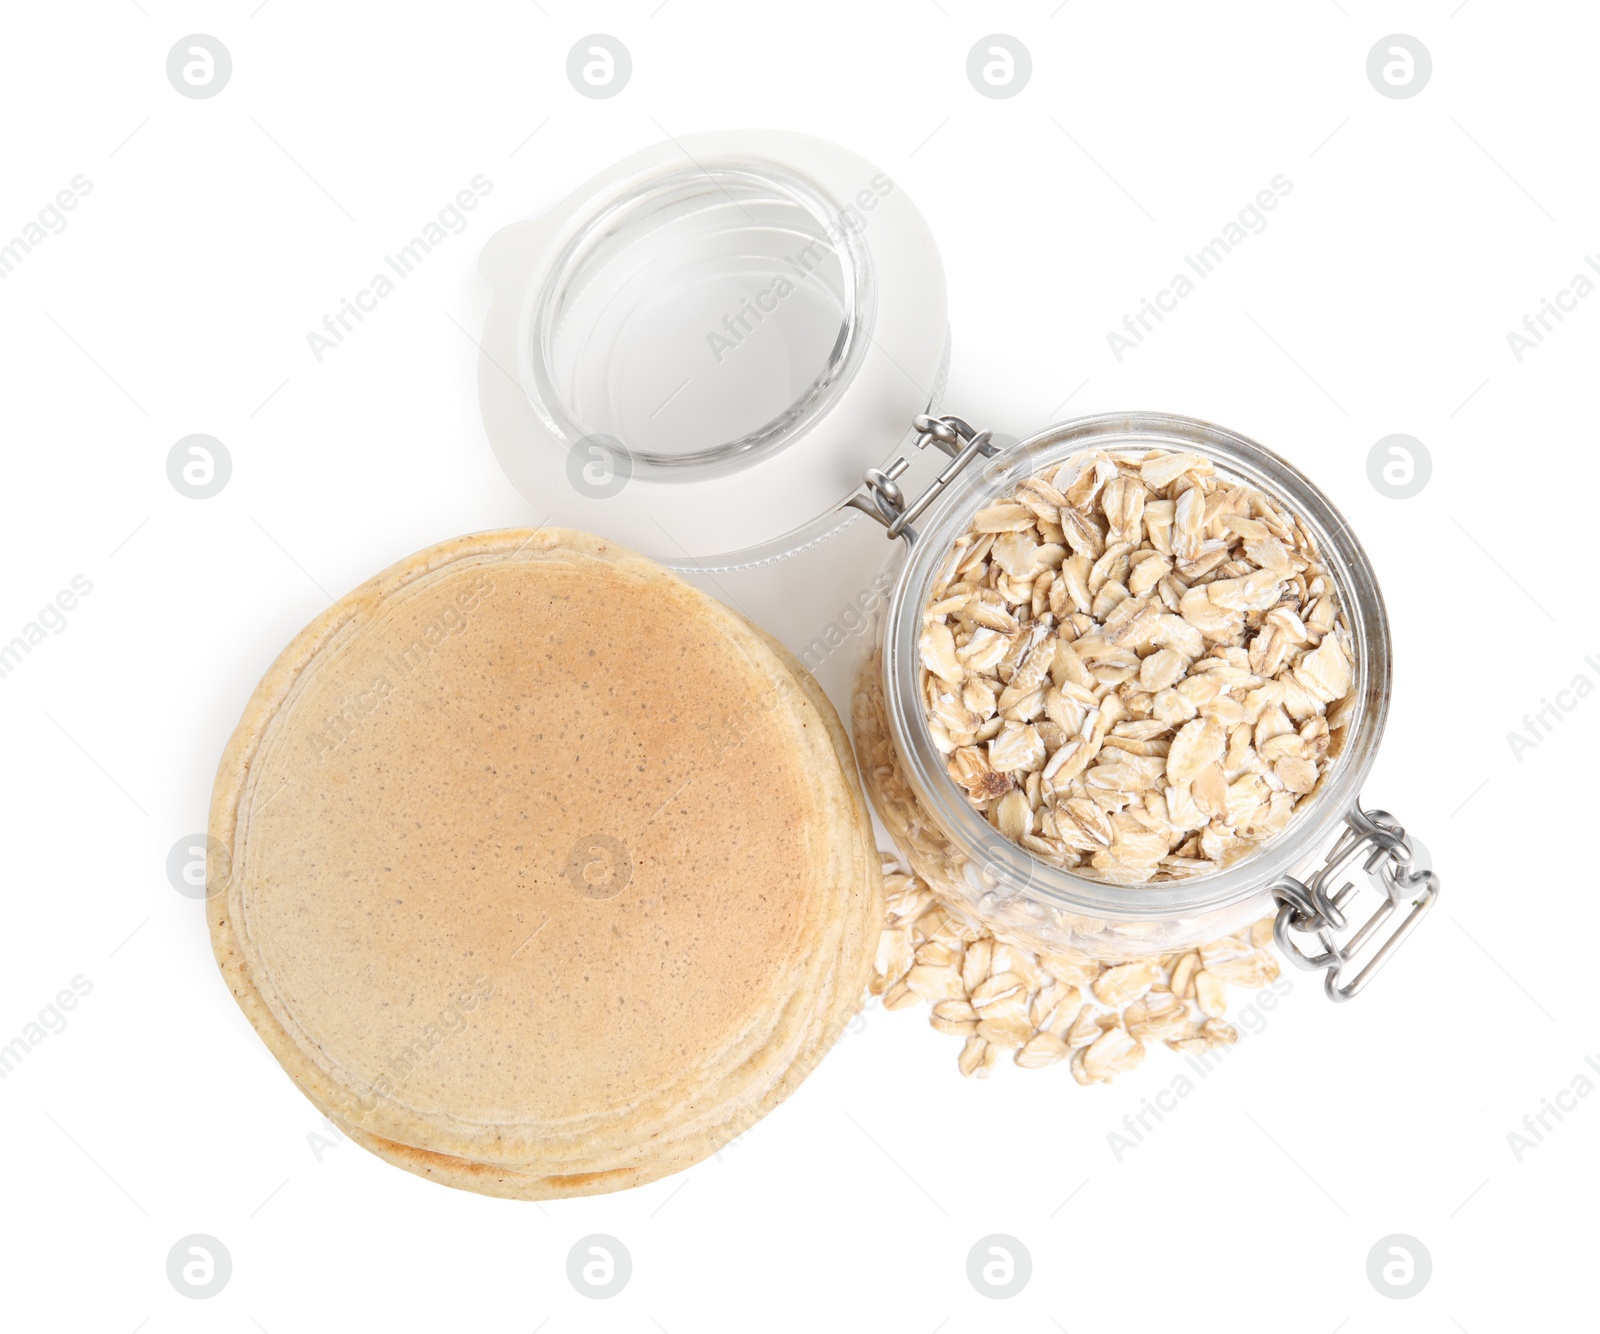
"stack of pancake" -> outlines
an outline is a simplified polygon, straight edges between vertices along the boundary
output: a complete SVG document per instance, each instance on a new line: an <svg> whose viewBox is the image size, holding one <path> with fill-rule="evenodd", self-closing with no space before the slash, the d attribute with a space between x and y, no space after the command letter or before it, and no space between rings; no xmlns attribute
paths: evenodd
<svg viewBox="0 0 1600 1334"><path fill-rule="evenodd" d="M417 553L333 605L287 647L254 693L220 764L209 829L219 846L207 906L220 969L243 1011L304 1094L353 1139L388 1161L446 1184L495 1195L534 1199L603 1192L648 1182L705 1158L789 1095L839 1035L864 995L882 919L882 886L869 818L837 715L797 661L734 612L647 560L588 535L546 528L470 536Z"/></svg>

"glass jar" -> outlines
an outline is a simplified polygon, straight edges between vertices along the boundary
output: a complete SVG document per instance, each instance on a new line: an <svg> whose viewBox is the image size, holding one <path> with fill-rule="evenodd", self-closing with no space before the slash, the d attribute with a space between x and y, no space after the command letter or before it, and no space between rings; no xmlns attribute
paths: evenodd
<svg viewBox="0 0 1600 1334"><path fill-rule="evenodd" d="M941 897L993 928L1044 952L1075 951L1106 961L1165 955L1235 932L1276 911L1278 942L1296 963L1328 969L1328 994L1342 1000L1355 993L1437 898L1437 878L1419 864L1413 845L1386 812L1363 812L1358 801L1384 730L1391 684L1391 642L1383 599L1367 554L1324 493L1288 462L1241 435L1191 418L1142 413L1103 415L1057 425L1000 452L958 418L919 418L919 443L939 444L952 459L926 494L908 503L895 482L896 467L869 476L867 494L853 501L899 538L881 582L891 588L855 677L850 713L860 770L874 806L909 864ZM1334 585L1353 652L1354 703L1347 725L1334 731L1330 768L1281 833L1225 869L1176 881L1128 886L1098 881L1043 861L997 831L949 776L923 715L918 642L932 589L954 543L979 509L1010 493L1021 482L1090 449L1139 458L1151 450L1197 453L1213 463L1221 480L1253 486L1301 520ZM1338 945L1357 887L1338 878L1359 856L1383 900L1370 921ZM1308 932L1321 938L1321 952L1308 952L1298 942ZM1386 934L1384 929L1409 899L1412 906Z"/></svg>
<svg viewBox="0 0 1600 1334"><path fill-rule="evenodd" d="M1147 414L1103 416L1053 427L1003 452L957 417L932 418L945 387L950 346L943 267L926 221L894 179L842 146L785 131L727 131L688 136L641 151L602 171L539 218L506 227L489 241L479 264L493 291L480 346L478 386L485 427L501 467L543 522L595 532L658 560L782 640L852 720L865 785L900 851L947 902L1042 950L1076 950L1107 960L1159 955L1232 933L1277 908L1276 939L1294 963L1327 970L1330 996L1353 996L1437 898L1437 881L1393 818L1358 805L1389 707L1390 644L1383 602L1367 556L1322 492L1288 463L1239 435L1186 418ZM1319 546L1348 623L1359 702L1331 769L1282 833L1228 869L1182 881L1131 887L1104 884L1046 864L996 832L949 779L920 712L916 646L926 597L943 555L988 498L1084 448L1143 452L1153 447L1193 451L1289 507ZM1358 861L1381 896L1378 909L1351 931L1356 883L1340 877ZM880 523L897 542L893 559L867 592L853 595L882 552ZM857 670L850 647L868 647Z"/></svg>

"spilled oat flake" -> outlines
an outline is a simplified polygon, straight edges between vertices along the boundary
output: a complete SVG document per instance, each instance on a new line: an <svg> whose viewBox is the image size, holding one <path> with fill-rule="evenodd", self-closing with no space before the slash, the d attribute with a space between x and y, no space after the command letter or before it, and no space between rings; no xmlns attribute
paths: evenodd
<svg viewBox="0 0 1600 1334"><path fill-rule="evenodd" d="M1039 953L1000 937L936 898L931 888L888 854L881 854L887 896L885 929L880 939L870 990L891 1011L928 1003L933 1028L965 1040L956 1061L962 1075L986 1077L1005 1050L1025 1069L1067 1061L1078 1084L1106 1082L1138 1065L1157 1041L1180 1053L1233 1044L1239 1032L1225 1020L1227 984L1257 989L1280 976L1278 961L1268 949L1274 920L1268 916L1243 933L1162 957L1106 965L1075 952Z"/></svg>

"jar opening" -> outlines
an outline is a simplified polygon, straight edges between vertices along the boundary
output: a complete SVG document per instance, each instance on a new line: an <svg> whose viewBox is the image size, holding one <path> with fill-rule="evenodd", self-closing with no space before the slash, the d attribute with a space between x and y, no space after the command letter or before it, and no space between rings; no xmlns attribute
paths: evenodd
<svg viewBox="0 0 1600 1334"><path fill-rule="evenodd" d="M833 403L856 372L870 339L874 296L869 257L852 216L817 184L775 164L745 160L714 160L637 179L581 223L550 270L521 337L523 383L535 412L568 448L590 439L626 453L633 473L664 481L696 479L736 468L797 440Z"/></svg>
<svg viewBox="0 0 1600 1334"><path fill-rule="evenodd" d="M1111 920L1171 919L1206 912L1260 895L1279 875L1301 873L1325 847L1354 804L1371 766L1387 715L1391 670L1389 631L1382 597L1367 556L1325 494L1291 464L1245 437L1193 419L1157 414L1115 414L1050 427L967 474L930 508L887 611L882 669L888 725L909 781L923 807L944 830L985 884L971 886L976 899L992 884L1028 900L1040 916L1053 911ZM1040 860L996 831L950 778L926 723L920 693L918 640L930 591L954 541L977 510L1031 476L1092 448L1115 454L1192 451L1209 459L1222 477L1250 485L1281 504L1299 520L1316 546L1336 591L1351 640L1356 704L1330 770L1284 831L1222 870L1166 882L1124 885L1095 880Z"/></svg>

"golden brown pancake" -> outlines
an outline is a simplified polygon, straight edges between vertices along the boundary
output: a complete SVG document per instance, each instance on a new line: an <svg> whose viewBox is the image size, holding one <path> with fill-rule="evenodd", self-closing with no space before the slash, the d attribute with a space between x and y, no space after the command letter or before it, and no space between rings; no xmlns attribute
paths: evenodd
<svg viewBox="0 0 1600 1334"><path fill-rule="evenodd" d="M535 1198L602 1191L647 1181L703 1158L777 1104L818 1061L860 1001L880 925L882 891L869 823L836 716L797 663L731 611L644 559L583 534L541 529L467 537L416 554L335 604L287 647L254 694L219 768L210 829L230 853L208 901L215 952L240 1006L305 1093L369 1149L414 1171L475 1190Z"/></svg>

